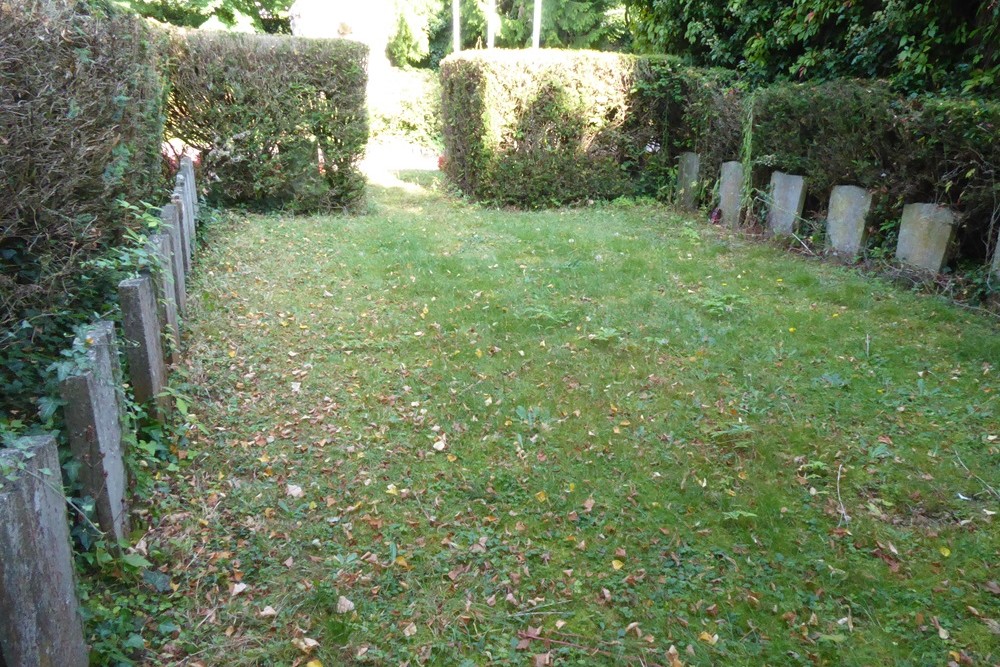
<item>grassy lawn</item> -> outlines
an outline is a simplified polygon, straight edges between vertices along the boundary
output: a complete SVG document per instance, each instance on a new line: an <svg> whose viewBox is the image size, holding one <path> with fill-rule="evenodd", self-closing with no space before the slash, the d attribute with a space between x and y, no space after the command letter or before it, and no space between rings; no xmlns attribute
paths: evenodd
<svg viewBox="0 0 1000 667"><path fill-rule="evenodd" d="M1000 336L995 322L826 264L746 241L660 207L611 205L536 214L482 210L445 195L436 172L406 172L398 183L373 187L369 214L353 218L234 217L209 229L194 285L188 356L194 411L206 428L185 453L183 472L163 481L162 518L147 540L151 559L171 574L180 635L153 662L208 665L486 665L894 665L995 664L1000 658L1000 535L1000 473Z"/></svg>

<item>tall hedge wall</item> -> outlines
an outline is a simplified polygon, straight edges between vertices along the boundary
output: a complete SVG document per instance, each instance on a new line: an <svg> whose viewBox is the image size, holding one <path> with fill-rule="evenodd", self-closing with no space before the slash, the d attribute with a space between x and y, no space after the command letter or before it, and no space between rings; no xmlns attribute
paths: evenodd
<svg viewBox="0 0 1000 667"><path fill-rule="evenodd" d="M979 260L987 257L1000 225L1000 115L1000 103L979 100L929 97L904 98L893 92L887 83L876 81L840 80L817 84L780 84L759 90L753 95L746 129L756 185L763 187L771 170L778 169L807 177L812 210L823 209L832 187L839 184L856 184L879 193L873 242L891 248L904 202L938 202L949 206L963 214L959 236L963 257Z"/></svg>
<svg viewBox="0 0 1000 667"><path fill-rule="evenodd" d="M492 203L530 208L636 194L655 194L668 186L672 163L679 149L708 145L704 137L733 120L734 116L719 124L716 103L725 103L732 74L713 70L694 71L669 58L650 58L611 53L583 51L495 51L463 52L441 62L446 171L465 193ZM721 154L738 150L738 132L726 135L732 141L711 144Z"/></svg>
<svg viewBox="0 0 1000 667"><path fill-rule="evenodd" d="M172 41L172 84L167 122L168 133L201 150L208 202L262 209L281 207L300 212L353 209L363 196L364 180L357 167L367 141L368 127L365 103L367 47L351 41L224 33L180 33Z"/></svg>
<svg viewBox="0 0 1000 667"><path fill-rule="evenodd" d="M115 200L149 200L164 183L160 150L163 133L165 47L162 38L135 16L93 5L55 0L0 0L0 271L0 413L8 411L18 398L37 389L46 365L33 356L37 351L64 348L67 323L98 308L108 287L100 283L100 272L85 264L118 244L133 219Z"/></svg>

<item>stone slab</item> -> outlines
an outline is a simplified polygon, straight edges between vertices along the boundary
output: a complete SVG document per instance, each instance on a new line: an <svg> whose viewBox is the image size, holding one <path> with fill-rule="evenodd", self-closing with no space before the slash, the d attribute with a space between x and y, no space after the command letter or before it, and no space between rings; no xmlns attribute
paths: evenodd
<svg viewBox="0 0 1000 667"><path fill-rule="evenodd" d="M56 443L50 435L18 440L12 449L0 449L0 662L8 667L87 667L89 661L76 594L66 507ZM13 482L6 478L8 473L14 476Z"/></svg>
<svg viewBox="0 0 1000 667"><path fill-rule="evenodd" d="M729 161L721 164L719 194L720 202L719 206L722 213L722 223L734 230L739 228L743 198L744 173L742 164L737 161Z"/></svg>
<svg viewBox="0 0 1000 667"><path fill-rule="evenodd" d="M1000 288L1000 238L998 238L997 243L994 249L990 273L991 281L993 282L994 288Z"/></svg>
<svg viewBox="0 0 1000 667"><path fill-rule="evenodd" d="M827 222L827 231L828 249L834 254L847 258L852 258L859 255L866 241L868 229L867 223L872 203L873 194L864 188L848 185L833 187L829 203Z"/></svg>
<svg viewBox="0 0 1000 667"><path fill-rule="evenodd" d="M924 203L917 203L904 206L896 254L898 261L912 266L934 272L940 272L945 264L955 230L956 218L952 211L940 205Z"/></svg>
<svg viewBox="0 0 1000 667"><path fill-rule="evenodd" d="M162 344L162 333L160 329L152 283L148 275L122 281L118 287L126 352L129 364L129 375L137 403L146 404L154 415L161 417L166 415L166 401L160 395L165 385L166 367Z"/></svg>
<svg viewBox="0 0 1000 667"><path fill-rule="evenodd" d="M786 174L776 170L771 176L770 187L771 204L767 216L767 224L773 235L778 236L789 236L795 233L798 221L801 217L804 206L806 193L806 182L803 176Z"/></svg>
<svg viewBox="0 0 1000 667"><path fill-rule="evenodd" d="M700 157L697 153L685 152L680 155L678 166L678 200L683 208L691 210L696 209L701 188L700 181Z"/></svg>
<svg viewBox="0 0 1000 667"><path fill-rule="evenodd" d="M189 156L186 155L181 157L180 164L181 171L185 176L187 185L189 186L189 191L191 207L195 220L198 220L199 210L199 206L196 183L195 169L193 161Z"/></svg>
<svg viewBox="0 0 1000 667"><path fill-rule="evenodd" d="M114 327L111 322L99 322L85 330L79 343L85 350L85 368L78 373L65 379L60 386L69 441L74 458L80 465L79 479L85 494L94 499L98 526L114 541L125 539L129 530L126 500L127 478L123 455L124 414L122 404L121 386L122 378Z"/></svg>
<svg viewBox="0 0 1000 667"><path fill-rule="evenodd" d="M178 208L173 204L166 204L161 211L161 220L164 232L171 238L172 268L173 280L175 291L176 303L179 317L186 313L186 278L183 254L183 243Z"/></svg>
<svg viewBox="0 0 1000 667"><path fill-rule="evenodd" d="M157 314L161 329L164 334L164 352L168 363L175 364L180 361L180 333L175 288L173 283L172 250L171 236L162 233L149 236L147 247L156 264L148 274L152 280L157 308Z"/></svg>
<svg viewBox="0 0 1000 667"><path fill-rule="evenodd" d="M171 198L171 203L178 212L178 227L180 231L181 239L181 253L183 260L184 274L189 273L192 267L193 253L193 240L188 223L188 210L182 190L175 188Z"/></svg>

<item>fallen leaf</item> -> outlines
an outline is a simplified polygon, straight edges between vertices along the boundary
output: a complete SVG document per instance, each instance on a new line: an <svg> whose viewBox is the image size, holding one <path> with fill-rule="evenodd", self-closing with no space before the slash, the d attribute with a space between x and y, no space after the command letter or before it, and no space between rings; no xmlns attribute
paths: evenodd
<svg viewBox="0 0 1000 667"><path fill-rule="evenodd" d="M306 667L323 667L323 665L321 661L314 659L306 663Z"/></svg>
<svg viewBox="0 0 1000 667"><path fill-rule="evenodd" d="M539 492L535 494L535 497L538 502L545 502L547 499L547 495L545 491L539 491Z"/></svg>
<svg viewBox="0 0 1000 667"><path fill-rule="evenodd" d="M355 604L344 596L340 596L337 603L336 608L336 612L339 614L344 614L349 613L355 610Z"/></svg>
<svg viewBox="0 0 1000 667"><path fill-rule="evenodd" d="M718 634L712 635L705 631L703 631L699 634L698 639L711 645L717 644L718 640Z"/></svg>
<svg viewBox="0 0 1000 667"><path fill-rule="evenodd" d="M534 656L533 663L534 667L545 667L551 664L551 652L547 652L542 654L537 654Z"/></svg>
<svg viewBox="0 0 1000 667"><path fill-rule="evenodd" d="M304 493L302 487L297 485L291 484L286 485L286 496L294 498L300 498L304 496Z"/></svg>
<svg viewBox="0 0 1000 667"><path fill-rule="evenodd" d="M403 632L404 636L409 637L414 636L417 632L417 628L415 623L411 622L404 628Z"/></svg>
<svg viewBox="0 0 1000 667"><path fill-rule="evenodd" d="M319 646L319 642L309 637L300 637L292 640L292 644L305 653L309 653Z"/></svg>
<svg viewBox="0 0 1000 667"><path fill-rule="evenodd" d="M231 596L236 596L243 592L248 588L247 584L240 582L242 583L235 583L231 586L230 590Z"/></svg>
<svg viewBox="0 0 1000 667"><path fill-rule="evenodd" d="M616 559L612 561L612 565L613 569L617 571L622 569L624 567L624 563L621 561Z"/></svg>
<svg viewBox="0 0 1000 667"><path fill-rule="evenodd" d="M277 612L274 608L270 606L266 606L265 608L260 611L259 615L264 618L269 618L277 616Z"/></svg>

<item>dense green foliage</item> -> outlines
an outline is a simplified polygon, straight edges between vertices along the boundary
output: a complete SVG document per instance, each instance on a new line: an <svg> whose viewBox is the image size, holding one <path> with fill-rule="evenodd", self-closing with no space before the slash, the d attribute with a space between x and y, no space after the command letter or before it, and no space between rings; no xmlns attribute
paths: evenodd
<svg viewBox="0 0 1000 667"><path fill-rule="evenodd" d="M116 201L152 199L164 184L160 149L163 133L163 114L165 51L163 38L130 13L46 0L0 0L0 239L0 421L32 421L36 397L52 393L44 385L52 379L47 366L66 345L71 326L96 311L102 311L108 294L114 294L113 278L99 261L121 242L136 220ZM41 406L43 422L51 416L51 406Z"/></svg>
<svg viewBox="0 0 1000 667"><path fill-rule="evenodd" d="M671 189L672 164L678 152L693 148L728 157L739 151L738 119L738 104L726 90L733 77L725 72L695 70L666 58L646 58L599 52L546 50L539 52L493 50L458 54L441 63L446 172L466 193L489 202L533 208L637 194L664 195Z"/></svg>
<svg viewBox="0 0 1000 667"><path fill-rule="evenodd" d="M119 0L141 15L165 23L183 27L199 27L209 20L215 19L223 26L235 26L247 22L260 32L275 33L286 33L290 31L290 26L287 10L294 0Z"/></svg>
<svg viewBox="0 0 1000 667"><path fill-rule="evenodd" d="M629 44L629 35L621 0L544 0L541 40L543 46L585 49L621 50ZM418 0L414 2L398 2L399 24L390 44L390 60L397 65L429 65L435 67L444 57L452 52L452 4L450 0ZM498 48L522 48L531 45L533 10L533 0L496 0L496 7L499 23L495 44ZM461 35L463 48L484 48L487 42L487 28L486 3L476 0L461 0Z"/></svg>
<svg viewBox="0 0 1000 667"><path fill-rule="evenodd" d="M294 211L352 209L363 196L364 180L357 167L369 134L365 101L367 47L351 41L310 39L282 36L223 33L192 33L172 39L173 68L167 132L202 151L202 165L209 203L260 208L284 207Z"/></svg>
<svg viewBox="0 0 1000 667"><path fill-rule="evenodd" d="M1000 4L994 0L889 0L885 2L844 2L840 0L766 0L749 3L739 0L627 0L637 45L653 52L666 52L689 57L694 63L739 69L755 82L766 83L779 79L829 79L839 77L889 78L896 86L909 91L934 90L993 92L1000 90Z"/></svg>

